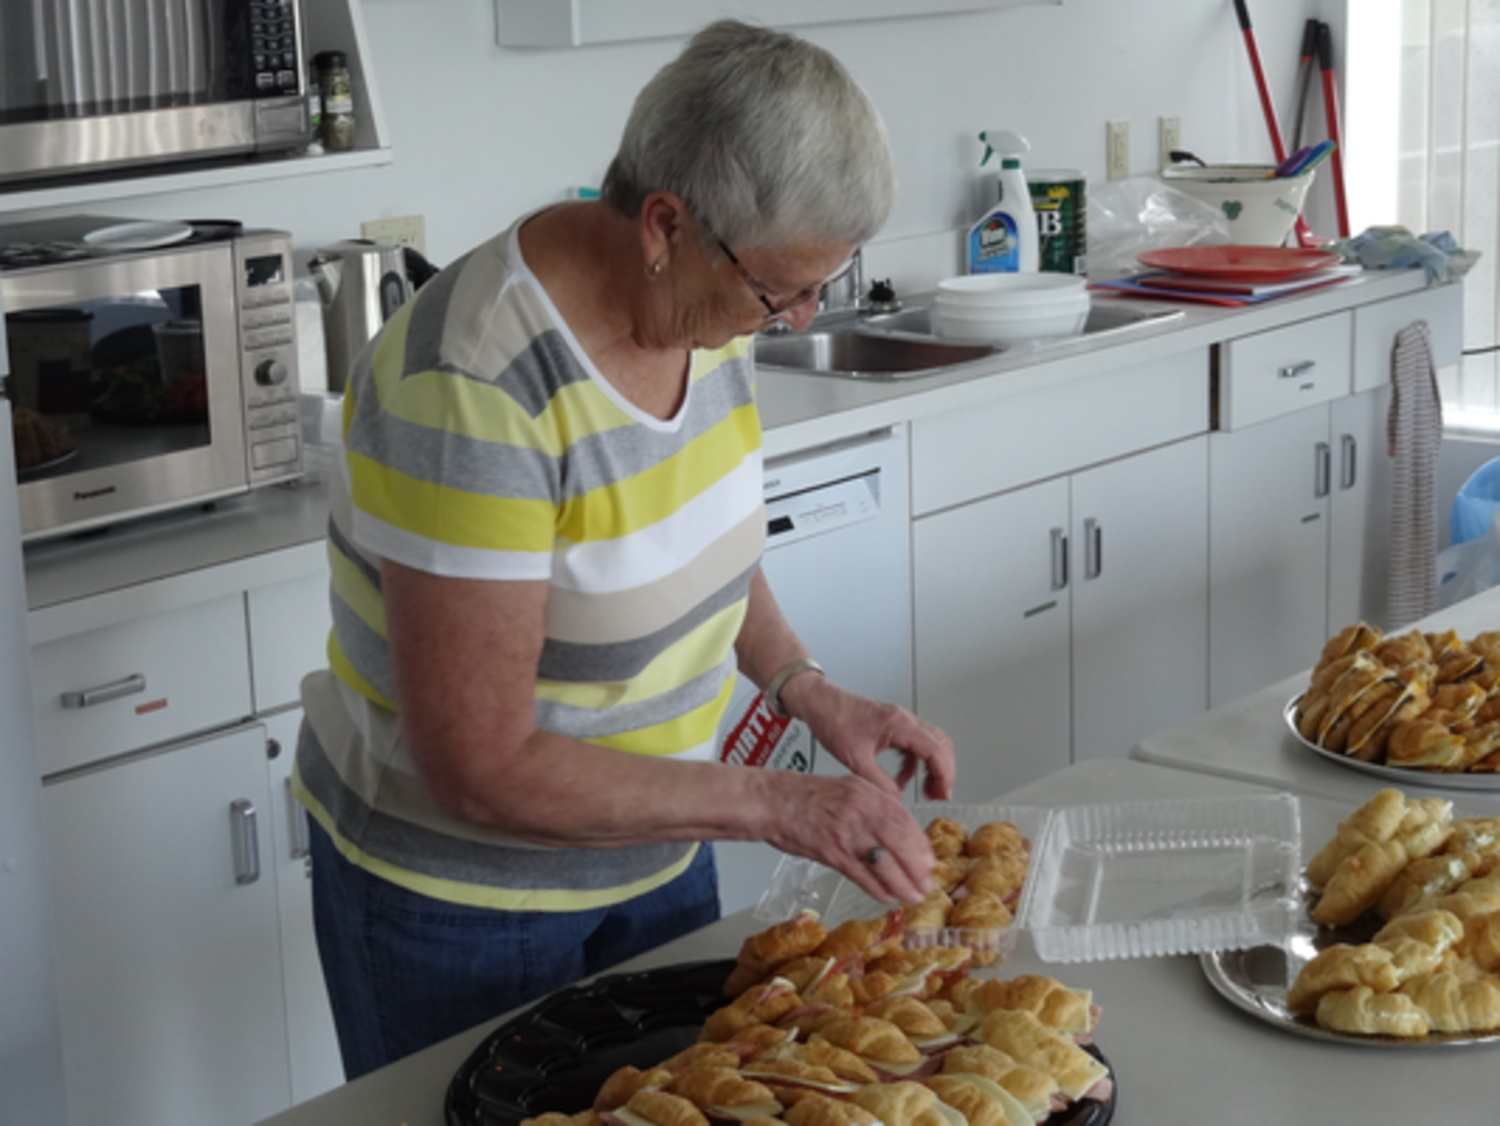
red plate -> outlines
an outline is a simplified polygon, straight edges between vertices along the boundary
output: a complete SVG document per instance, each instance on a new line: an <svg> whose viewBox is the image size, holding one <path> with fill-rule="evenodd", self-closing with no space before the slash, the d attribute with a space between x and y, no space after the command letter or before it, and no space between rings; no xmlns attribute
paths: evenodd
<svg viewBox="0 0 1500 1126"><path fill-rule="evenodd" d="M1192 276L1230 280L1259 281L1284 280L1339 264L1341 260L1336 253L1314 249L1234 245L1172 248L1148 251L1138 255L1138 260L1148 266Z"/></svg>

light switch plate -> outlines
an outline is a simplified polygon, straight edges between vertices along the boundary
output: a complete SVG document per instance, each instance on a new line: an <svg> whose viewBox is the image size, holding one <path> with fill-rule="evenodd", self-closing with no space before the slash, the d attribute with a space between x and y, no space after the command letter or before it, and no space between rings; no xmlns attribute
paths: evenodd
<svg viewBox="0 0 1500 1126"><path fill-rule="evenodd" d="M1106 123L1106 157L1107 179L1112 180L1127 179L1130 174L1130 153L1129 122L1124 120L1113 120Z"/></svg>

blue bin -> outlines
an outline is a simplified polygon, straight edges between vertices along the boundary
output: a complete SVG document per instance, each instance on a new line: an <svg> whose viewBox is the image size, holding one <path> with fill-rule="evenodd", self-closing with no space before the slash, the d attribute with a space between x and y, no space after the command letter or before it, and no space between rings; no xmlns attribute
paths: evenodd
<svg viewBox="0 0 1500 1126"><path fill-rule="evenodd" d="M1488 536L1495 512L1500 506L1500 457L1485 463L1472 474L1460 489L1455 499L1450 518L1450 541L1454 546Z"/></svg>

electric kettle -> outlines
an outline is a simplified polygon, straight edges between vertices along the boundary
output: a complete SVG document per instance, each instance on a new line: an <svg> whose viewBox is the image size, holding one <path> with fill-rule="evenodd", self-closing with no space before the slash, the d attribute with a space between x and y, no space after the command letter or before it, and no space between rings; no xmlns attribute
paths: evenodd
<svg viewBox="0 0 1500 1126"><path fill-rule="evenodd" d="M318 249L308 265L320 296L328 364L328 390L333 393L343 393L358 353L411 294L436 271L420 254L399 244L365 239L349 239Z"/></svg>

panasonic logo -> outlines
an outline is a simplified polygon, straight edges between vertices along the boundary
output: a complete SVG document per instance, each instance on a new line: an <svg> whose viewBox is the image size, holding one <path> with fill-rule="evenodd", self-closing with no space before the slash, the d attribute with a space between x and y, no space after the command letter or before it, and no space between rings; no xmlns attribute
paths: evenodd
<svg viewBox="0 0 1500 1126"><path fill-rule="evenodd" d="M116 486L107 486L102 488L90 490L75 490L72 497L76 501L86 501L113 494L117 492Z"/></svg>

